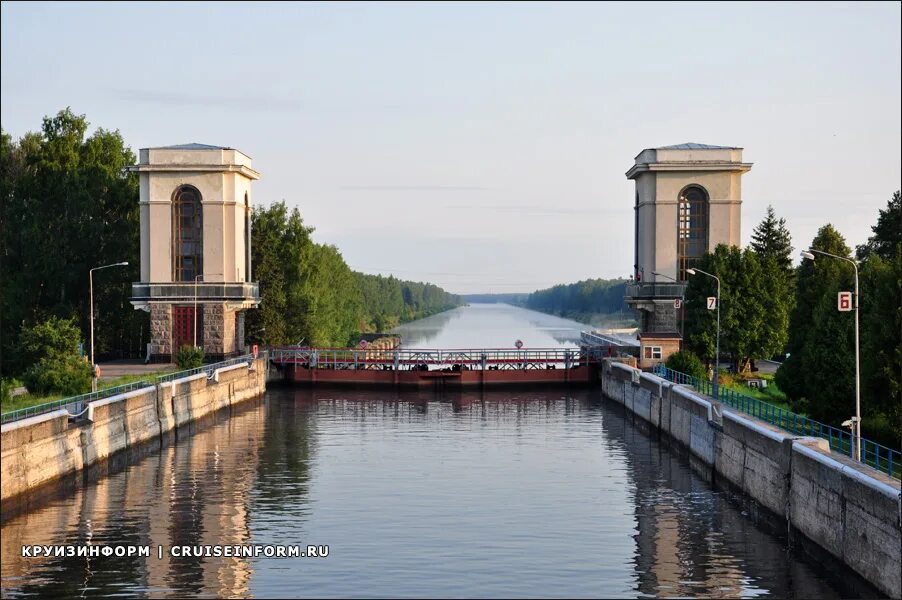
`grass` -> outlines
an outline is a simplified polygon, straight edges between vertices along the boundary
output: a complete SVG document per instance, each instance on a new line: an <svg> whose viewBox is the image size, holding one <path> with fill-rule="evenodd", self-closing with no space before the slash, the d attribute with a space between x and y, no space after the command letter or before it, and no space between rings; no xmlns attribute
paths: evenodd
<svg viewBox="0 0 902 600"><path fill-rule="evenodd" d="M802 416L808 416L803 413L795 411L790 405L786 395L779 388L775 382L773 374L756 374L750 377L767 381L767 388L759 388L749 387L746 379L739 376L722 374L720 378L720 382L722 387L733 390L733 391L758 400L763 401L782 409L794 412Z"/></svg>
<svg viewBox="0 0 902 600"><path fill-rule="evenodd" d="M37 395L27 393L21 395L12 397L7 401L3 401L0 405L0 413L5 413L62 399L67 396L61 394ZM113 379L103 379L98 382L98 390L100 391L114 387L120 386L145 380L150 380L158 376L174 372L178 369L175 368L168 368L141 374L124 375Z"/></svg>

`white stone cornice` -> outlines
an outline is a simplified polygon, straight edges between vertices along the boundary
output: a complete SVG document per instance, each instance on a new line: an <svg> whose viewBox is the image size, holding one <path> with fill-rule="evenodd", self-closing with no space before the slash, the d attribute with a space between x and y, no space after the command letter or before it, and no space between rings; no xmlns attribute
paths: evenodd
<svg viewBox="0 0 902 600"><path fill-rule="evenodd" d="M750 171L754 163L742 163L722 161L687 161L683 162L643 163L634 165L626 174L627 179L633 179L638 175L645 172L664 172L668 171L675 172L709 171L721 172L728 171L744 173Z"/></svg>
<svg viewBox="0 0 902 600"><path fill-rule="evenodd" d="M256 180L260 179L260 174L254 170L243 165L225 164L220 165L192 164L139 164L126 167L126 171L131 172L143 173L147 172L168 173L172 172L217 173L238 173L243 175L249 179Z"/></svg>

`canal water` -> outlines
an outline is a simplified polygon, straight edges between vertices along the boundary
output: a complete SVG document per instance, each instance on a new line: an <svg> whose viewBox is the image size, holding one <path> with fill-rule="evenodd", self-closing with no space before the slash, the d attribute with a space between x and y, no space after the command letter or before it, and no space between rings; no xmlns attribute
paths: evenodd
<svg viewBox="0 0 902 600"><path fill-rule="evenodd" d="M2 524L2 597L187 597L640 597L653 596L838 598L875 593L866 587L849 587L850 573L824 566L788 544L784 535L725 490L714 487L693 471L686 456L672 449L595 390L555 388L448 394L340 389L272 387L264 399L226 413L194 433L25 513ZM405 347L510 347L519 338L529 347L569 345L578 339L581 324L504 305L471 305L399 327ZM328 546L328 556L312 558L174 556L169 549L219 544ZM22 546L53 544L147 546L151 557L22 557Z"/></svg>

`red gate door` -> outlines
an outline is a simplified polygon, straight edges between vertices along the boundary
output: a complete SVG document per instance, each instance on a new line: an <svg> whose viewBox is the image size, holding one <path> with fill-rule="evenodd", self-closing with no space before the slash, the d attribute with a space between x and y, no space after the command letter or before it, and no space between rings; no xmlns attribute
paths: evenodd
<svg viewBox="0 0 902 600"><path fill-rule="evenodd" d="M193 306L177 306L173 308L173 354L177 353L183 345L194 346L195 324L195 310ZM197 324L197 345L203 347L203 335L202 308L198 306Z"/></svg>

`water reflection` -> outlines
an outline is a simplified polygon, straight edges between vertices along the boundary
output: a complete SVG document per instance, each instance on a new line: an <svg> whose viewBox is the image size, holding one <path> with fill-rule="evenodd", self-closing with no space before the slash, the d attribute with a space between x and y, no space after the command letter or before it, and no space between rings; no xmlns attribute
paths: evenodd
<svg viewBox="0 0 902 600"><path fill-rule="evenodd" d="M752 519L690 468L688 459L670 450L619 409L589 390L430 393L284 388L268 391L267 401L244 410L43 508L11 519L2 529L2 589L4 597L94 595L273 597L324 596L540 596L603 597L672 596L732 597L766 595L832 598L860 593L837 587L848 573L834 573L787 550L785 540L758 527ZM21 544L90 543L99 544L195 545L202 544L329 544L329 559L202 558L38 559L20 557Z"/></svg>
<svg viewBox="0 0 902 600"><path fill-rule="evenodd" d="M161 560L155 555L157 545L241 544L250 541L249 500L255 483L259 452L265 432L263 404L259 403L231 416L220 415L220 424L179 441L113 475L107 476L39 509L20 515L5 523L2 530L2 588L4 596L83 596L199 594L224 597L248 595L252 569L246 558L172 558L165 551ZM22 558L21 546L35 544L151 545L153 554L149 559L138 557Z"/></svg>

